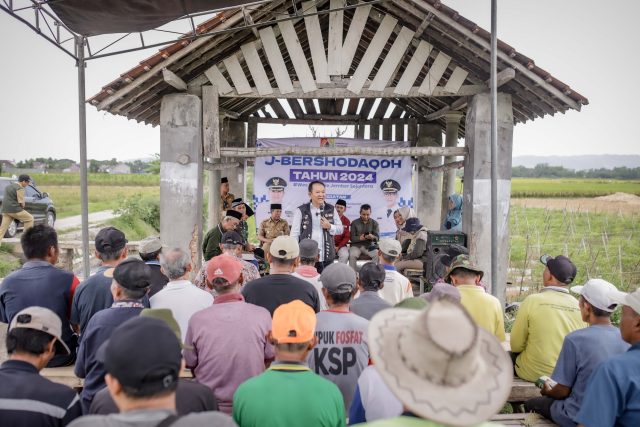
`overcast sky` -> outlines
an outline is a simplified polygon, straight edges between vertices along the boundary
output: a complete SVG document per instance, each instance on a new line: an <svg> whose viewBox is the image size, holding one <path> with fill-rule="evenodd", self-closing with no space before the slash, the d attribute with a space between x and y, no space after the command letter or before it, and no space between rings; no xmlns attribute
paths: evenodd
<svg viewBox="0 0 640 427"><path fill-rule="evenodd" d="M499 3L498 36L522 53L534 59L535 63L589 99L590 103L579 112L571 111L515 126L513 155L640 154L640 141L636 125L640 87L637 76L639 61L637 51L640 29L636 19L640 14L640 0L624 0L606 2L591 0L503 0ZM0 159L21 159L40 156L46 157L79 159L77 113L77 72L73 61L25 26L0 12L0 118ZM87 104L88 157L99 159L130 159L150 156L159 151L159 129L105 113ZM87 97L94 95L104 85L156 51L149 50L90 62L87 69ZM490 29L490 0L443 0L446 4L486 29ZM280 137L299 136L308 132L305 127L295 132L295 127L268 126L259 128L259 137Z"/></svg>

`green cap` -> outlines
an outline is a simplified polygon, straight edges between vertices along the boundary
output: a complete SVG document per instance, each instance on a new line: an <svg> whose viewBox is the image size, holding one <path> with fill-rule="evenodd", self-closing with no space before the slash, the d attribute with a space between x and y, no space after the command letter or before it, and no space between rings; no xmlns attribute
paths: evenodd
<svg viewBox="0 0 640 427"><path fill-rule="evenodd" d="M445 282L450 283L450 277L453 271L458 268L463 268L475 272L479 274L482 279L484 272L473 262L472 262L469 256L465 254L462 254L455 257L452 262L444 278Z"/></svg>

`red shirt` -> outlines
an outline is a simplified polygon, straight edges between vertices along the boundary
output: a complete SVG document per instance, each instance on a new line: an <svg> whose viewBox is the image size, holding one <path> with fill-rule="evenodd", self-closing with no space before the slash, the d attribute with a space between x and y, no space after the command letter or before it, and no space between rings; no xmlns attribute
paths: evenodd
<svg viewBox="0 0 640 427"><path fill-rule="evenodd" d="M343 230L342 234L334 236L335 245L336 247L336 251L342 247L347 245L350 239L350 220L345 216L341 216L340 218L343 225Z"/></svg>

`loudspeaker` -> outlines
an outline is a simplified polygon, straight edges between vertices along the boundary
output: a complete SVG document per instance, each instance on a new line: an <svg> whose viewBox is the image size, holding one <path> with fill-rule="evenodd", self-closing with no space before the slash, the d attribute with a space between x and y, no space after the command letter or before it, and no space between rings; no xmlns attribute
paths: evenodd
<svg viewBox="0 0 640 427"><path fill-rule="evenodd" d="M452 261L457 255L464 254L468 254L466 234L458 231L428 231L427 248L427 259L424 266L425 276L428 285L433 286L437 281L445 276L446 272Z"/></svg>

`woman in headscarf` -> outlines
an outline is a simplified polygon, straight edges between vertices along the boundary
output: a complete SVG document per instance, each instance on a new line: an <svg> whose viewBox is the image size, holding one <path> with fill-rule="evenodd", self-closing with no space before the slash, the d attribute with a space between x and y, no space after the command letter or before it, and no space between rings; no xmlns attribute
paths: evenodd
<svg viewBox="0 0 640 427"><path fill-rule="evenodd" d="M447 214L442 227L443 230L462 231L462 195L455 193L450 195L448 201L448 207Z"/></svg>
<svg viewBox="0 0 640 427"><path fill-rule="evenodd" d="M407 206L403 206L394 212L394 220L396 224L397 228L395 239L402 244L406 240L411 238L411 234L403 229L407 219L417 217L413 209Z"/></svg>
<svg viewBox="0 0 640 427"><path fill-rule="evenodd" d="M404 230L410 234L410 240L408 244L406 252L403 252L400 261L396 262L395 267L399 273L404 275L404 270L409 269L414 269L419 270L423 269L423 264L426 260L427 254L427 228L423 226L418 218L408 218L405 224Z"/></svg>

